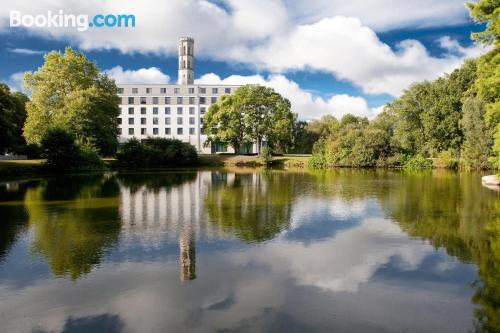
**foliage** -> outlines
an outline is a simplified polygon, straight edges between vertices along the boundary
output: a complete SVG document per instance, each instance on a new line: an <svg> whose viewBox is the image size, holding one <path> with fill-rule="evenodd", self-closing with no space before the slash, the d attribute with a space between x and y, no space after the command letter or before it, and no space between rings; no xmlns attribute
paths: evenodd
<svg viewBox="0 0 500 333"><path fill-rule="evenodd" d="M208 143L218 142L232 146L237 153L244 144L255 142L259 154L264 139L270 147L284 151L292 144L292 136L295 117L290 110L290 102L271 88L258 85L246 85L237 89L233 94L221 96L217 103L212 105L204 117L205 132L208 136Z"/></svg>
<svg viewBox="0 0 500 333"><path fill-rule="evenodd" d="M82 170L101 169L105 166L99 157L95 149L91 145L85 144L77 144L75 140L75 136L71 133L64 129L55 127L47 130L41 141L42 156L46 159L45 166L52 171L67 171Z"/></svg>
<svg viewBox="0 0 500 333"><path fill-rule="evenodd" d="M120 165L132 167L152 167L175 166L182 166L195 165L197 162L197 154L196 149L192 145L176 139L152 138L143 140L142 142L134 138L121 145L117 154L117 158Z"/></svg>
<svg viewBox="0 0 500 333"><path fill-rule="evenodd" d="M6 84L0 84L0 154L6 152L13 152L18 153L25 145L25 141L22 135L22 130L26 117L26 112L25 105L28 100L27 96L19 92L12 93Z"/></svg>
<svg viewBox="0 0 500 333"><path fill-rule="evenodd" d="M266 146L264 146L261 151L260 155L260 159L263 165L268 166L272 164L273 160L272 154L272 150L270 147Z"/></svg>
<svg viewBox="0 0 500 333"><path fill-rule="evenodd" d="M27 118L24 128L24 136L28 143L40 143L45 133L52 127L57 127L67 130L77 137L93 144L102 155L113 155L117 146L117 118L119 114L117 90L115 83L104 74L100 73L95 63L88 60L83 54L67 48L64 54L54 51L45 56L45 63L34 73L27 73L24 78L25 83L32 93L32 99L27 104Z"/></svg>
<svg viewBox="0 0 500 333"><path fill-rule="evenodd" d="M481 23L486 23L486 27L485 31L472 34L472 36L476 41L485 45L493 45L493 49L478 59L478 77L475 83L475 87L479 98L485 102L485 107L486 111L485 116L487 126L494 131L494 141L493 150L494 154L490 160L498 167L500 167L500 42L500 1L496 0L480 0L479 2L467 3L473 19Z"/></svg>
<svg viewBox="0 0 500 333"><path fill-rule="evenodd" d="M433 166L433 162L430 160L424 157L420 154L417 154L407 159L404 164L404 168L408 170L416 170L431 169Z"/></svg>

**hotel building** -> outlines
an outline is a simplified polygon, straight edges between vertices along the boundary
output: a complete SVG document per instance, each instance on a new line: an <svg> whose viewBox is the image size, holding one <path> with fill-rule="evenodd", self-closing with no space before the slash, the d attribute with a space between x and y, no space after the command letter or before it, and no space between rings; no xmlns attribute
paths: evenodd
<svg viewBox="0 0 500 333"><path fill-rule="evenodd" d="M207 137L204 132L203 117L210 105L216 103L220 96L233 93L239 86L235 85L220 85L194 84L194 39L185 36L179 40L178 52L179 64L177 84L123 84L117 83L119 96L121 100L119 107L121 112L118 119L119 141L123 142L133 138L142 139L150 137L173 138L192 144L199 153L231 152L231 149L221 145L204 146Z"/></svg>

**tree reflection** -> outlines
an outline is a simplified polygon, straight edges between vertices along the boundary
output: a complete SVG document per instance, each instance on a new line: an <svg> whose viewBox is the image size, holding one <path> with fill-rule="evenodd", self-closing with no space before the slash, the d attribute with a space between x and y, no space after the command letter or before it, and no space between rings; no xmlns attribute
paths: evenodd
<svg viewBox="0 0 500 333"><path fill-rule="evenodd" d="M118 213L118 199L119 187L113 177L91 176L81 176L79 177L62 177L42 181L38 187L29 189L26 193L24 203L29 216L29 225L34 231L34 240L32 246L32 252L43 257L50 263L51 271L58 277L67 276L76 279L84 274L89 273L94 266L99 264L104 253L114 245L118 238L120 230L120 221Z"/></svg>
<svg viewBox="0 0 500 333"><path fill-rule="evenodd" d="M437 248L444 248L448 254L456 257L463 262L477 264L480 279L474 283L475 293L472 300L478 306L475 312L476 321L475 326L477 331L492 332L500 331L500 203L498 194L481 187L479 175L465 173L438 172L433 174L412 174L392 177L391 191L380 197L383 207L391 218L399 224L411 236L426 239Z"/></svg>
<svg viewBox="0 0 500 333"><path fill-rule="evenodd" d="M208 214L210 221L219 225L227 232L232 233L240 239L246 242L261 242L272 238L289 226L295 190L298 183L292 178L301 176L297 174L273 173L220 173L214 172L212 176L212 184L205 198L205 208Z"/></svg>

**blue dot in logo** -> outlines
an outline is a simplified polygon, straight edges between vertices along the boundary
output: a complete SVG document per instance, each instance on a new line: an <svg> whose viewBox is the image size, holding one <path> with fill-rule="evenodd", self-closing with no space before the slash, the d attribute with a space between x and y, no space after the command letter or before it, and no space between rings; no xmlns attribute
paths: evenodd
<svg viewBox="0 0 500 333"><path fill-rule="evenodd" d="M91 21L89 24L89 27L93 27L93 23Z"/></svg>

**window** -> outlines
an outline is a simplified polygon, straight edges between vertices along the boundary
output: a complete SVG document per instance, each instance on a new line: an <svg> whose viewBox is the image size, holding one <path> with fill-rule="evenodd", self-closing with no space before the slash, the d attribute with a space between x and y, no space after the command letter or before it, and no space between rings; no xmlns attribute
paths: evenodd
<svg viewBox="0 0 500 333"><path fill-rule="evenodd" d="M133 115L134 113L134 108L133 107L129 107L128 109L128 113L129 115Z"/></svg>
<svg viewBox="0 0 500 333"><path fill-rule="evenodd" d="M189 128L189 133L190 135L194 135L195 133L195 128Z"/></svg>
<svg viewBox="0 0 500 333"><path fill-rule="evenodd" d="M158 118L154 117L153 120L153 125L158 125Z"/></svg>
<svg viewBox="0 0 500 333"><path fill-rule="evenodd" d="M158 135L159 133L158 128L153 128L153 135Z"/></svg>
<svg viewBox="0 0 500 333"><path fill-rule="evenodd" d="M165 97L165 104L171 104L171 98L169 97Z"/></svg>
<svg viewBox="0 0 500 333"><path fill-rule="evenodd" d="M171 123L171 119L169 118L165 118L165 123L166 125L170 125Z"/></svg>
<svg viewBox="0 0 500 333"><path fill-rule="evenodd" d="M138 94L138 88L132 88L132 93L134 94Z"/></svg>
<svg viewBox="0 0 500 333"><path fill-rule="evenodd" d="M158 104L158 97L153 97L153 104Z"/></svg>
<svg viewBox="0 0 500 333"><path fill-rule="evenodd" d="M160 88L160 93L162 94L166 94L166 88Z"/></svg>
<svg viewBox="0 0 500 333"><path fill-rule="evenodd" d="M128 104L134 104L135 102L134 101L134 97L128 97Z"/></svg>
<svg viewBox="0 0 500 333"><path fill-rule="evenodd" d="M170 107L165 107L165 113L166 115L170 115L171 111Z"/></svg>
<svg viewBox="0 0 500 333"><path fill-rule="evenodd" d="M118 128L117 131L118 135L121 135L122 133L122 128Z"/></svg>
<svg viewBox="0 0 500 333"><path fill-rule="evenodd" d="M171 135L171 129L169 128L165 128L165 135Z"/></svg>
<svg viewBox="0 0 500 333"><path fill-rule="evenodd" d="M181 97L177 97L177 104L182 104L183 102L183 98Z"/></svg>
<svg viewBox="0 0 500 333"><path fill-rule="evenodd" d="M128 131L129 136L130 135L134 135L134 128L129 128Z"/></svg>
<svg viewBox="0 0 500 333"><path fill-rule="evenodd" d="M124 92L124 88L118 88L118 94L123 94Z"/></svg>
<svg viewBox="0 0 500 333"><path fill-rule="evenodd" d="M177 125L182 125L183 123L183 118L182 117L178 117L177 120Z"/></svg>
<svg viewBox="0 0 500 333"><path fill-rule="evenodd" d="M146 128L141 128L141 135L146 135Z"/></svg>
<svg viewBox="0 0 500 333"><path fill-rule="evenodd" d="M189 97L189 104L195 104L195 97Z"/></svg>
<svg viewBox="0 0 500 333"><path fill-rule="evenodd" d="M199 93L204 94L206 94L206 88L199 87Z"/></svg>
<svg viewBox="0 0 500 333"><path fill-rule="evenodd" d="M129 125L133 125L134 123L134 118L128 118L128 123Z"/></svg>
<svg viewBox="0 0 500 333"><path fill-rule="evenodd" d="M199 97L199 103L202 104L206 104L206 98L204 97Z"/></svg>
<svg viewBox="0 0 500 333"><path fill-rule="evenodd" d="M188 93L190 94L194 94L194 89L195 88L191 87L189 88L188 89Z"/></svg>
<svg viewBox="0 0 500 333"><path fill-rule="evenodd" d="M183 129L181 128L177 128L177 135L183 135Z"/></svg>
<svg viewBox="0 0 500 333"><path fill-rule="evenodd" d="M193 107L189 107L189 114L194 115L195 113L195 108Z"/></svg>
<svg viewBox="0 0 500 333"><path fill-rule="evenodd" d="M117 118L117 122L120 126L122 123L122 118Z"/></svg>
<svg viewBox="0 0 500 333"><path fill-rule="evenodd" d="M183 113L182 107L177 107L177 114L179 115Z"/></svg>
<svg viewBox="0 0 500 333"><path fill-rule="evenodd" d="M189 123L190 125L194 125L195 123L195 118L194 117L190 117L189 119Z"/></svg>
<svg viewBox="0 0 500 333"><path fill-rule="evenodd" d="M152 88L146 88L146 94L151 94L152 90Z"/></svg>
<svg viewBox="0 0 500 333"><path fill-rule="evenodd" d="M141 125L145 125L146 123L146 118L141 118Z"/></svg>
<svg viewBox="0 0 500 333"><path fill-rule="evenodd" d="M225 92L226 94L230 94L231 92L231 88L225 88Z"/></svg>
<svg viewBox="0 0 500 333"><path fill-rule="evenodd" d="M140 97L140 104L146 104L146 97Z"/></svg>
<svg viewBox="0 0 500 333"><path fill-rule="evenodd" d="M213 96L215 97L211 97L211 104L213 104L217 102L217 97Z"/></svg>
<svg viewBox="0 0 500 333"><path fill-rule="evenodd" d="M146 107L141 107L141 114L146 114Z"/></svg>
<svg viewBox="0 0 500 333"><path fill-rule="evenodd" d="M153 114L157 115L158 113L158 107L153 107Z"/></svg>
<svg viewBox="0 0 500 333"><path fill-rule="evenodd" d="M204 107L200 107L200 113L203 114L206 112L206 108Z"/></svg>
<svg viewBox="0 0 500 333"><path fill-rule="evenodd" d="M204 128L200 128L200 134L204 135L205 133L205 132Z"/></svg>
<svg viewBox="0 0 500 333"><path fill-rule="evenodd" d="M212 94L218 94L218 88L212 88Z"/></svg>
<svg viewBox="0 0 500 333"><path fill-rule="evenodd" d="M174 88L174 94L179 94L180 92L180 88Z"/></svg>

